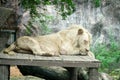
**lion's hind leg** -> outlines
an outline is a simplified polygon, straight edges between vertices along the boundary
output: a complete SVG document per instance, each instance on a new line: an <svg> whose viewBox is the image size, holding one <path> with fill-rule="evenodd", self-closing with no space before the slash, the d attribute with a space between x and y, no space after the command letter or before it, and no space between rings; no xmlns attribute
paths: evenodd
<svg viewBox="0 0 120 80"><path fill-rule="evenodd" d="M39 47L39 45L37 46L36 44L34 47L31 48L32 52L33 52L33 54L35 54L35 55L40 55L40 56L58 56L58 52L55 51L50 51L46 49L46 50L42 50L41 47ZM35 47L37 47L36 49ZM38 48L39 47L39 48Z"/></svg>
<svg viewBox="0 0 120 80"><path fill-rule="evenodd" d="M48 53L44 51L40 48L39 43L35 42L35 44L36 45L30 46L29 45L29 50L35 55L44 55ZM34 43L31 43L31 45L34 44Z"/></svg>
<svg viewBox="0 0 120 80"><path fill-rule="evenodd" d="M20 49L17 45L14 51L18 53L23 53L28 54L32 54L32 51L30 50L26 50L21 48Z"/></svg>

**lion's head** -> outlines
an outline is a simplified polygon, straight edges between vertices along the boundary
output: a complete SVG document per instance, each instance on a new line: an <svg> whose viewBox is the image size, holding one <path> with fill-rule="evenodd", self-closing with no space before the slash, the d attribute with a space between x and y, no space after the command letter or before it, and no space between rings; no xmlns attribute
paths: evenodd
<svg viewBox="0 0 120 80"><path fill-rule="evenodd" d="M73 26L68 29L68 31L69 29L71 34L68 36L70 37L72 41L73 47L76 53L78 53L84 55L88 54L88 53L90 49L91 38L91 34L84 28L79 26Z"/></svg>

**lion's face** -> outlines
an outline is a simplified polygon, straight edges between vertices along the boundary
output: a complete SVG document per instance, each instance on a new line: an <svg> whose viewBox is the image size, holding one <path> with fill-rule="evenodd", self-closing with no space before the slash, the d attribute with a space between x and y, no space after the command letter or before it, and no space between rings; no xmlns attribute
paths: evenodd
<svg viewBox="0 0 120 80"><path fill-rule="evenodd" d="M90 43L91 37L90 33L87 33L89 32L82 30L84 29L80 29L79 28L78 33L74 42L74 48L78 51L76 52L83 55L88 53L90 49Z"/></svg>

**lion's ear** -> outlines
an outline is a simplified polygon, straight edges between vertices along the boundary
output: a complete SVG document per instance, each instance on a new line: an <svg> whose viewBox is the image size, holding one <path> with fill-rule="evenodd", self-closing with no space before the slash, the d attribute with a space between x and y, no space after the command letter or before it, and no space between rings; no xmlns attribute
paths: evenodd
<svg viewBox="0 0 120 80"><path fill-rule="evenodd" d="M78 35L84 34L83 33L83 29L79 29L78 31Z"/></svg>

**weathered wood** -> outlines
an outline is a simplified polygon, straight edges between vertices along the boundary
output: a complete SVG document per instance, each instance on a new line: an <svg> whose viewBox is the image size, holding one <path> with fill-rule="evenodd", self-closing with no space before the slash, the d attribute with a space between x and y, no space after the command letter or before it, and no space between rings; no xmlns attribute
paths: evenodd
<svg viewBox="0 0 120 80"><path fill-rule="evenodd" d="M10 78L10 70L9 66L1 65L0 66L0 80L9 80Z"/></svg>
<svg viewBox="0 0 120 80"><path fill-rule="evenodd" d="M0 51L3 50L6 46L8 40L10 36L10 34L9 33L1 32L1 29L0 31Z"/></svg>
<svg viewBox="0 0 120 80"><path fill-rule="evenodd" d="M57 57L55 56L50 57L40 56L30 54L26 54L18 53L14 55L3 54L1 51L0 56L0 65L17 65L32 66L60 66L67 67L71 67L73 68L69 71L71 71L71 80L77 80L77 69L72 67L87 67L89 68L89 77L90 79L88 80L98 80L98 67L100 66L100 62L97 60L88 56L75 56L61 55ZM7 74L10 72L8 70ZM4 74L7 76L8 76L8 75Z"/></svg>
<svg viewBox="0 0 120 80"><path fill-rule="evenodd" d="M96 68L92 67L94 68L89 68L89 80L98 80L99 78L98 68Z"/></svg>
<svg viewBox="0 0 120 80"><path fill-rule="evenodd" d="M2 16L5 15L4 12L1 12L0 13L0 51L4 49L3 48L7 47L6 46L6 42L8 41L10 34L8 33L1 32L1 25L5 23L4 21L7 19L7 16L8 18L11 13L7 13L10 11L5 11L5 12L7 15L6 16ZM8 65L0 64L0 80L9 80L10 78L10 66ZM4 19L2 18L1 17L6 17ZM1 11L1 7L0 6L0 11ZM2 24L2 22L3 22L3 23Z"/></svg>
<svg viewBox="0 0 120 80"><path fill-rule="evenodd" d="M68 70L70 74L70 79L68 80L77 80L78 72L77 68L75 67L67 67L69 68L65 68Z"/></svg>
<svg viewBox="0 0 120 80"><path fill-rule="evenodd" d="M11 65L31 65L32 63L32 66L57 66L72 67L99 67L100 63L98 60L91 58L88 56L68 56L62 55L58 57L52 57L38 56L27 54L17 54L12 56L5 54L0 54L0 64Z"/></svg>

